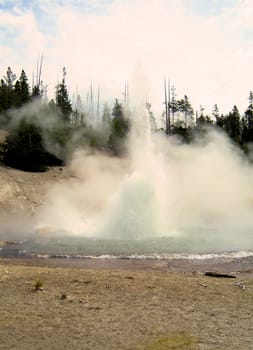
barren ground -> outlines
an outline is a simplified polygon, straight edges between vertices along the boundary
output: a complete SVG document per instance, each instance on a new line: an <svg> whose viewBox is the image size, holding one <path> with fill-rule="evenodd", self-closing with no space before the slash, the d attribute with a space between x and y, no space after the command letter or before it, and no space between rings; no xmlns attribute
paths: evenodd
<svg viewBox="0 0 253 350"><path fill-rule="evenodd" d="M118 270L94 270L7 265L5 260L0 260L0 309L0 327L1 349L137 349L252 349L253 345L253 279L243 278L245 290L236 285L237 280L207 277L202 275L190 275L173 273L166 271L140 270L136 271ZM34 286L37 281L41 281L44 291L34 291Z"/></svg>
<svg viewBox="0 0 253 350"><path fill-rule="evenodd" d="M33 215L38 207L44 204L44 197L50 185L63 179L70 178L71 174L67 171L65 167L51 167L48 172L39 173L23 172L23 171L1 166L0 167L0 214L9 216L18 214L23 215L28 217Z"/></svg>

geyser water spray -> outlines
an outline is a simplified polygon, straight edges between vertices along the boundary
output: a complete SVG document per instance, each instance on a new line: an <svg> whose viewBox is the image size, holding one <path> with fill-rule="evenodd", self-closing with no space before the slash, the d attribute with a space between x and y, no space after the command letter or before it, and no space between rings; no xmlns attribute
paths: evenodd
<svg viewBox="0 0 253 350"><path fill-rule="evenodd" d="M132 252L153 253L173 251L188 252L208 252L212 251L249 250L253 249L253 174L252 167L235 146L230 142L226 136L214 130L207 131L206 136L189 145L184 144L174 137L165 135L163 131L152 133L150 129L149 118L142 107L137 109L132 116L132 129L128 141L128 156L123 159L99 154L88 154L82 151L76 154L70 167L74 177L70 180L57 185L49 192L45 206L38 215L38 221L61 234L76 235L80 237L101 240L120 241L132 241ZM124 250L124 242L119 250Z"/></svg>

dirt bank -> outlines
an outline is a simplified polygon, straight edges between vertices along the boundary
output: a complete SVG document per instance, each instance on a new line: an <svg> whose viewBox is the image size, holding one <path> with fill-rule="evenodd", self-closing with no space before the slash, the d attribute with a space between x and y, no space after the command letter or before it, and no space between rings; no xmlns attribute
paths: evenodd
<svg viewBox="0 0 253 350"><path fill-rule="evenodd" d="M71 176L65 167L52 167L47 172L39 173L24 172L22 171L6 167L0 166L0 213L1 217L15 215L17 214L29 217L35 213L36 209L44 204L44 198L48 189L53 183L58 182Z"/></svg>

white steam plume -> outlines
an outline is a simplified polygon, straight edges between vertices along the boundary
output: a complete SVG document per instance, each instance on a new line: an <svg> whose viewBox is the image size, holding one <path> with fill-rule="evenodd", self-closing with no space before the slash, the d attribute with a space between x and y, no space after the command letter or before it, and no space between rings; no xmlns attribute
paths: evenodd
<svg viewBox="0 0 253 350"><path fill-rule="evenodd" d="M168 138L160 134L153 134L149 140L145 132L137 137L131 136L130 141L131 151L129 157L124 160L97 154L91 155L79 151L70 165L74 178L64 183L59 184L49 192L47 206L39 213L39 222L56 231L86 236L128 239L133 239L164 236L173 236L183 234L188 230L204 229L203 235L212 233L215 241L216 234L224 238L224 246L232 240L252 245L252 237L248 234L253 228L253 190L252 186L253 174L251 166L236 147L222 134L212 130L207 133L206 137L190 145L184 145L177 139L173 137Z"/></svg>

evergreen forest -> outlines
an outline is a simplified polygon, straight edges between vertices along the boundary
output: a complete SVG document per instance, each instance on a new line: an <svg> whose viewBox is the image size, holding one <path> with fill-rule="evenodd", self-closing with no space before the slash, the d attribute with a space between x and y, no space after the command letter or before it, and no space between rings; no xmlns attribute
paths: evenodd
<svg viewBox="0 0 253 350"><path fill-rule="evenodd" d="M131 114L126 97L122 103L116 98L112 107L106 103L100 108L99 91L95 102L92 86L85 100L78 93L71 100L66 83L66 69L63 68L61 81L55 86L55 98L48 101L45 87L40 79L30 85L24 69L18 77L9 66L0 81L0 133L5 136L0 139L0 160L2 164L27 171L44 171L50 166L65 164L77 148L85 148L91 151L96 150L109 153L116 156L124 155L127 151L126 142L127 136L131 127ZM146 101L145 109L149 118L152 131L164 133L169 137L176 135L185 143L192 143L197 136L203 136L208 128L215 128L226 133L233 143L237 145L248 155L253 139L253 92L249 92L249 101L243 114L239 114L236 104L227 115L220 114L218 106L214 105L211 115L205 114L202 106L199 111L195 111L186 95L180 99L176 99L174 93L163 101L161 96L161 106L163 102L164 110L162 115L155 118L152 111L152 104ZM157 122L159 118L160 127Z"/></svg>

